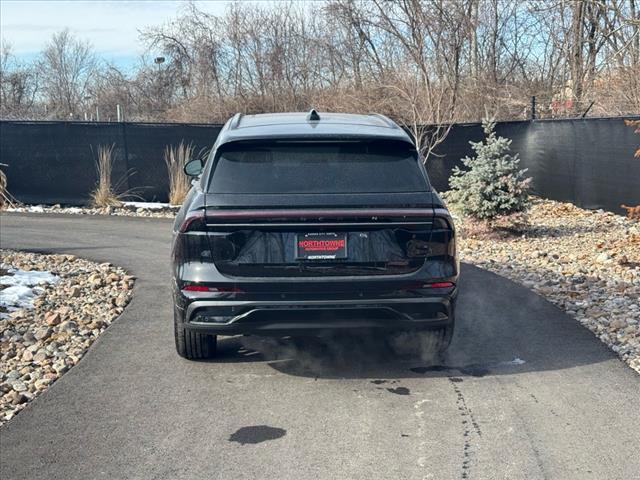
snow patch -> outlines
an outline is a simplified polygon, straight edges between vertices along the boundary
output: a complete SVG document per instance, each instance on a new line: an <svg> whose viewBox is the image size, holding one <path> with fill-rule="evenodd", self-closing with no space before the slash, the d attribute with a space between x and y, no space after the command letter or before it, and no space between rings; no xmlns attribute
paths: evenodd
<svg viewBox="0 0 640 480"><path fill-rule="evenodd" d="M83 209L79 207L68 207L64 209L65 214L66 213L78 214L82 214L83 213Z"/></svg>
<svg viewBox="0 0 640 480"><path fill-rule="evenodd" d="M0 276L0 285L15 286L35 286L41 284L55 283L58 281L58 277L47 271L25 271L20 269L8 268L8 275Z"/></svg>
<svg viewBox="0 0 640 480"><path fill-rule="evenodd" d="M501 362L502 365L522 365L526 363L526 361L517 357L516 356L513 360L504 362Z"/></svg>
<svg viewBox="0 0 640 480"><path fill-rule="evenodd" d="M179 208L179 206L170 205L169 203L150 202L125 201L127 202L123 202L123 206L130 206L136 208L141 208L150 210L157 209L175 208Z"/></svg>
<svg viewBox="0 0 640 480"><path fill-rule="evenodd" d="M33 305L33 300L38 293L41 293L42 289L38 287L30 287L19 285L4 288L0 293L0 306L6 307L9 310L23 308L31 308Z"/></svg>
<svg viewBox="0 0 640 480"><path fill-rule="evenodd" d="M21 207L20 206L16 207L9 207L4 210L7 212L19 212L21 213L26 211L30 213L44 213L45 211L44 207L41 205L30 205L32 206L24 207L25 206Z"/></svg>
<svg viewBox="0 0 640 480"><path fill-rule="evenodd" d="M45 290L40 286L50 284L54 284L58 282L60 278L47 271L26 271L9 267L3 264L2 268L7 270L7 274L0 277L0 285L5 286L0 292L0 306L10 312L21 309L29 309L33 308L33 301L36 296L42 294ZM0 313L0 318L4 318L8 316L6 313Z"/></svg>

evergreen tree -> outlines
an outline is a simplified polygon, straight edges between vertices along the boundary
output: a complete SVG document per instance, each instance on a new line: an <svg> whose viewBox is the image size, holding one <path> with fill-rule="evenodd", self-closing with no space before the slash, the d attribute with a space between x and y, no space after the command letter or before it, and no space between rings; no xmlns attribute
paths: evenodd
<svg viewBox="0 0 640 480"><path fill-rule="evenodd" d="M519 159L517 154L511 156L510 151L511 140L506 138L497 136L495 132L495 123L493 119L485 118L482 125L486 137L484 141L478 142L470 142L476 155L472 158L466 157L461 160L468 170L461 170L458 166L454 168L450 183L452 190L446 197L452 202L458 204L463 214L477 219L488 220L501 216L524 211L529 207L529 201L528 190L531 179L523 177L527 169L519 169Z"/></svg>

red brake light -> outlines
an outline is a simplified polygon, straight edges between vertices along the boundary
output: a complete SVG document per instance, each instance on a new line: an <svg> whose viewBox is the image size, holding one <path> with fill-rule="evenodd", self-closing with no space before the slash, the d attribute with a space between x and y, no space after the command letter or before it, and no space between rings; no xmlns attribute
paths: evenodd
<svg viewBox="0 0 640 480"><path fill-rule="evenodd" d="M450 288L454 287L454 283L450 282L433 282L435 283L430 283L422 285L422 288Z"/></svg>
<svg viewBox="0 0 640 480"><path fill-rule="evenodd" d="M182 291L187 292L201 292L224 293L245 293L242 289L232 286L218 286L218 287L202 285L190 284L192 285L187 285L182 288Z"/></svg>
<svg viewBox="0 0 640 480"><path fill-rule="evenodd" d="M190 292L210 292L209 287L202 285L187 285L182 288L183 291Z"/></svg>

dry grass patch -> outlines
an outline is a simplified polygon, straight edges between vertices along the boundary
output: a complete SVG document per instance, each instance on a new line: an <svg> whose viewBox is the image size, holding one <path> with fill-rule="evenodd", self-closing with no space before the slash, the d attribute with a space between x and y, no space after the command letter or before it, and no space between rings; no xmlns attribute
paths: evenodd
<svg viewBox="0 0 640 480"><path fill-rule="evenodd" d="M110 146L100 145L97 149L96 171L98 176L98 182L96 187L91 193L91 205L94 207L100 207L119 206L121 202L112 185L113 154L114 144Z"/></svg>
<svg viewBox="0 0 640 480"><path fill-rule="evenodd" d="M184 166L188 161L192 159L194 151L194 147L192 143L187 144L180 142L179 146L167 146L165 149L165 161L167 168L169 179L169 203L172 205L181 205L191 186L189 177L184 172Z"/></svg>

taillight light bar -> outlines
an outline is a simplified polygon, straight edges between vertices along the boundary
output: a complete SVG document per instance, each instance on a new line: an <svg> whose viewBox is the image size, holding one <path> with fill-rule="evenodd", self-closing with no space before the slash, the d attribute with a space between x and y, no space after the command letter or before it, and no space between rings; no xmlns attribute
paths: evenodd
<svg viewBox="0 0 640 480"><path fill-rule="evenodd" d="M429 208L335 208L313 209L292 209L284 208L282 209L249 209L227 210L207 210L207 217L213 220L228 219L249 219L298 218L338 218L361 217L433 217L433 209Z"/></svg>
<svg viewBox="0 0 640 480"><path fill-rule="evenodd" d="M202 230L206 230L205 215L205 210L197 210L195 211L191 211L187 213L179 229L180 234L189 231Z"/></svg>
<svg viewBox="0 0 640 480"><path fill-rule="evenodd" d="M206 231L208 222L213 222L217 226L234 227L233 223L226 224L225 222L236 222L249 219L250 223L234 226L255 227L260 227L276 225L279 223L260 224L259 220L266 220L270 222L291 219L315 219L314 224L319 224L316 220L321 219L324 226L343 226L344 218L362 219L353 225L360 225L363 219L370 219L371 226L378 226L382 223L387 224L404 223L414 225L422 225L427 218L431 222L440 221L439 228L447 228L447 220L438 216L434 216L434 210L422 208L401 208L397 209L371 208L354 209L346 208L337 209L333 208L327 209L262 209L214 210L196 210L187 213L179 229L180 233L192 231ZM340 223L326 222L326 219L343 219ZM448 214L446 210L436 209L437 214ZM388 223L388 219L395 219L392 223ZM302 223L294 226L303 226L306 224ZM386 223L383 219L387 219Z"/></svg>

